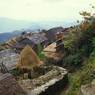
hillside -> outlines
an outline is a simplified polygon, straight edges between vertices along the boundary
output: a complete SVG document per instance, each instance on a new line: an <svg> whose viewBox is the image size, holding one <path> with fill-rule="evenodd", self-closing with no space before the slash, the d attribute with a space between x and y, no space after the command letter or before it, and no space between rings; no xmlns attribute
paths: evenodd
<svg viewBox="0 0 95 95"><path fill-rule="evenodd" d="M81 22L82 23L73 27L68 28L68 32L69 31L64 40L64 56L62 60L62 67L66 68L67 69L69 73L68 74L68 79L69 81L68 86L64 91L64 87L63 90L63 91L58 92L58 95L80 95L80 90L82 85L88 84L92 82L93 79L95 79L95 49L95 17L93 16L89 16L90 19L85 19L85 20ZM59 28L58 29L57 27L58 31L59 31L59 29L61 30L61 33L64 29L61 27ZM55 30L57 29L55 28L53 28L49 30L51 32L49 33L53 32L50 30ZM17 34L12 35L12 36L16 35L20 35L16 33ZM49 59L46 61L49 62ZM9 36L7 33L7 37ZM82 15L83 17L85 16L83 15ZM52 65L52 62L51 63Z"/></svg>
<svg viewBox="0 0 95 95"><path fill-rule="evenodd" d="M86 17L84 16L88 16L89 17L85 19L84 20L81 24L75 27L71 28L68 36L64 42L65 46L65 55L63 59L63 67L67 68L69 71L69 76L68 74L69 79L69 83L67 88L65 92L64 90L60 95L84 95L84 94L80 94L80 90L82 85L89 84L91 84L92 80L95 79L95 17L92 15L87 15L89 14L85 12L81 14L84 18ZM87 94L90 95L91 95L93 94ZM92 95L94 95L95 93L94 94ZM86 94L85 94L86 95L88 95Z"/></svg>
<svg viewBox="0 0 95 95"><path fill-rule="evenodd" d="M6 42L8 40L14 37L15 36L19 35L19 33L0 33L0 43Z"/></svg>

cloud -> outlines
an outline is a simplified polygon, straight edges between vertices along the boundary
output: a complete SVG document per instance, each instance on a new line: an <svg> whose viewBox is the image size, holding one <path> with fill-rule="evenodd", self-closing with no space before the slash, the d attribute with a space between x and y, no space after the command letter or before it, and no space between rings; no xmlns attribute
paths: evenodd
<svg viewBox="0 0 95 95"><path fill-rule="evenodd" d="M60 2L65 0L42 0L45 2Z"/></svg>
<svg viewBox="0 0 95 95"><path fill-rule="evenodd" d="M3 17L11 18L14 19L27 20L31 21L30 20L34 21L47 20L47 21L50 20L62 20L75 19L79 19L81 18L78 13L80 13L78 12L82 10L91 9L89 8L89 4L94 3L92 2L91 1L91 0L0 0L0 16ZM92 0L93 1L95 0Z"/></svg>

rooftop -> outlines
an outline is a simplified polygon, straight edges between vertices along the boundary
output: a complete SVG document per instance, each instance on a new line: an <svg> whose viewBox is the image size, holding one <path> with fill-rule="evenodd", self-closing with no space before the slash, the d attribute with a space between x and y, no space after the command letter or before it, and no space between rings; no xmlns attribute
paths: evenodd
<svg viewBox="0 0 95 95"><path fill-rule="evenodd" d="M49 52L53 53L56 52L56 42L53 43L49 45L45 48L44 49L43 51L45 52Z"/></svg>
<svg viewBox="0 0 95 95"><path fill-rule="evenodd" d="M33 33L35 34L31 34L33 35L29 37L26 37L36 44L42 43L42 42L47 40L47 39L44 35L37 33Z"/></svg>
<svg viewBox="0 0 95 95"><path fill-rule="evenodd" d="M46 57L52 59L53 59L57 61L61 60L63 57L64 56L62 52L57 52L56 49L56 42L55 42L51 44L45 48L44 49L43 51Z"/></svg>

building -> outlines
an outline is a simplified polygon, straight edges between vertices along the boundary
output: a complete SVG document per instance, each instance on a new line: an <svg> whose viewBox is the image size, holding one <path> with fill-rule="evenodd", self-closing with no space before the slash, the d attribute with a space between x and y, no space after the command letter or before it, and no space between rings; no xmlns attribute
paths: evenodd
<svg viewBox="0 0 95 95"><path fill-rule="evenodd" d="M43 35L39 33L33 33L33 34L29 36L29 35L22 38L24 39L22 39L16 43L13 47L14 49L22 51L21 50L27 45L28 45L32 47L33 49L33 50L37 51L38 47L38 45L41 45L42 48L46 46L48 43L48 39Z"/></svg>
<svg viewBox="0 0 95 95"><path fill-rule="evenodd" d="M46 33L46 35L50 43L54 42L56 40L56 36L55 38L57 32L63 32L65 29L62 27L57 27L49 29Z"/></svg>
<svg viewBox="0 0 95 95"><path fill-rule="evenodd" d="M64 53L63 55L64 49L63 37L63 33L62 32L58 32L58 34L57 32L55 36L56 40L56 41L49 45L45 48L43 50L44 54L46 57L47 58L52 59L50 60L54 60L54 62L58 62L58 61L62 60Z"/></svg>
<svg viewBox="0 0 95 95"><path fill-rule="evenodd" d="M33 70L34 67L37 67L41 65L42 63L42 62L37 55L33 49L28 45L26 46L25 47L22 51L21 51L19 60L17 66L19 69L26 70Z"/></svg>

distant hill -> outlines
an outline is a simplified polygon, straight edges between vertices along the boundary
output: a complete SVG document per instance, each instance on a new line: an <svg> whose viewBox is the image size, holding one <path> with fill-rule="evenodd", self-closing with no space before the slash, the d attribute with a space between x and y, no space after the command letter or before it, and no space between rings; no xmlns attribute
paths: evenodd
<svg viewBox="0 0 95 95"><path fill-rule="evenodd" d="M28 21L16 20L5 18L0 18L0 42L2 42L8 40L10 38L20 34L23 30L30 31L28 32L33 32L39 30L46 29L47 30L54 27L60 27L58 26L67 27L75 24L75 22L73 21L69 23L70 22L56 21L44 21L34 22Z"/></svg>
<svg viewBox="0 0 95 95"><path fill-rule="evenodd" d="M70 22L68 21L40 21L36 22L38 21L34 22L30 21L16 20L11 19L7 18L0 18L0 33L2 33L11 32L15 30L28 29L34 30L41 29L49 29L49 28L62 26L66 27L71 26L77 23L74 22L76 21L71 20Z"/></svg>
<svg viewBox="0 0 95 95"><path fill-rule="evenodd" d="M39 26L38 26L34 23L26 21L20 21L22 20L18 21L20 20L16 20L5 18L0 18L0 33L12 32L12 31L16 30L27 29L31 27L33 24L33 30L39 28Z"/></svg>
<svg viewBox="0 0 95 95"><path fill-rule="evenodd" d="M5 18L0 18L0 42L3 42L15 36L20 34L22 31L26 29L27 31L36 31L34 30L41 28L35 23L34 23L26 21L22 21L16 20ZM31 29L32 29L33 30L31 30Z"/></svg>
<svg viewBox="0 0 95 95"><path fill-rule="evenodd" d="M11 38L15 36L17 34L11 33L0 33L0 43L6 41Z"/></svg>

